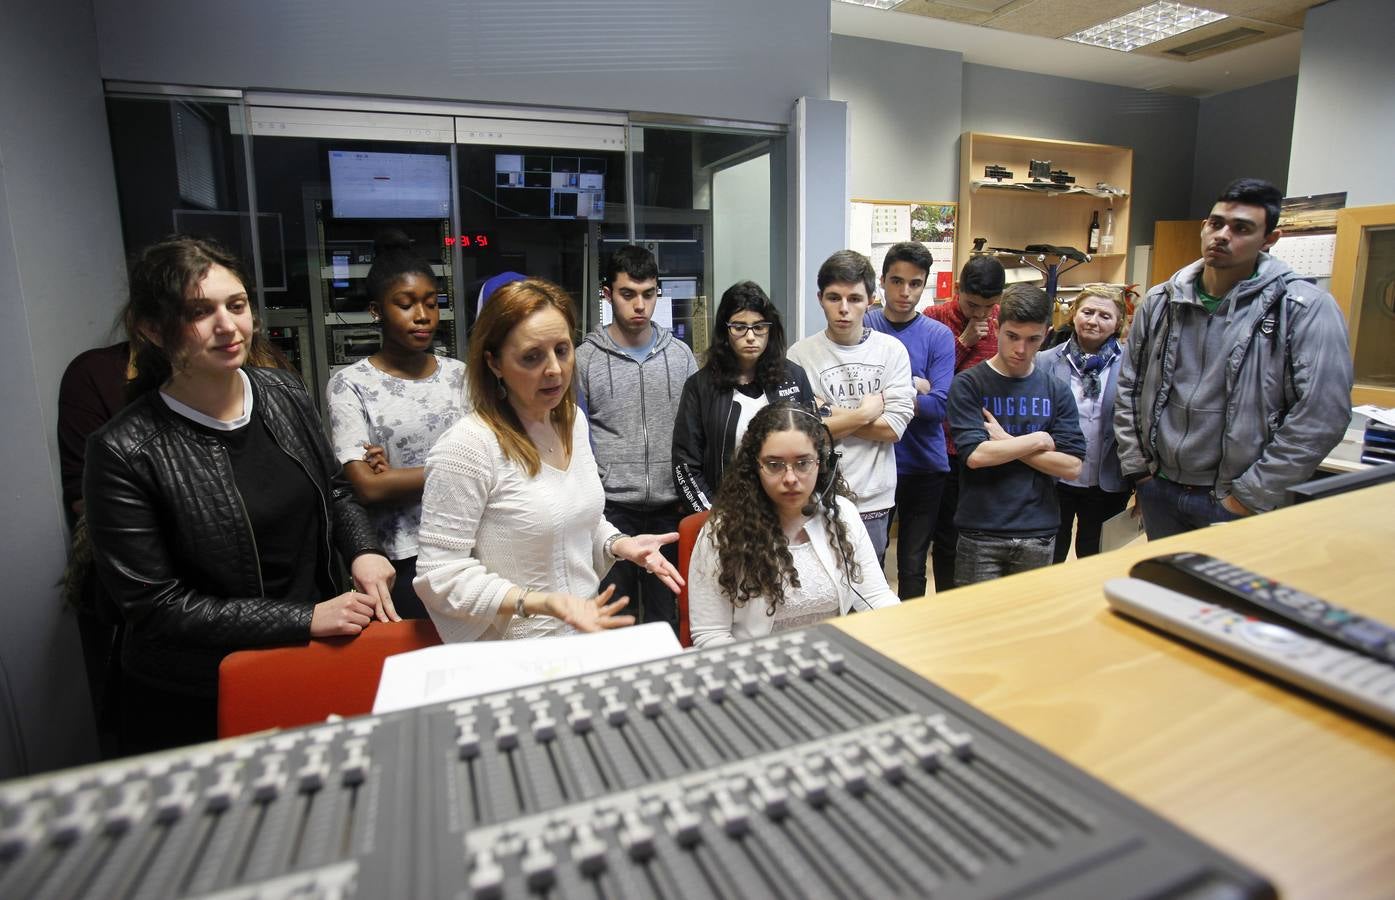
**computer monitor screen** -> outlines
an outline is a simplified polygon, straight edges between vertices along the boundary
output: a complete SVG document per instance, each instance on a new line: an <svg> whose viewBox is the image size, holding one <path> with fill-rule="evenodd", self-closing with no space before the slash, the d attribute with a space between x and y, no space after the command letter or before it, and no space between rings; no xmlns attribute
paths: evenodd
<svg viewBox="0 0 1395 900"><path fill-rule="evenodd" d="M604 219L606 160L598 158L541 154L502 154L495 155L495 200L499 218Z"/></svg>
<svg viewBox="0 0 1395 900"><path fill-rule="evenodd" d="M329 162L332 212L335 218L414 219L445 218L450 215L450 181L449 158L445 155L329 150Z"/></svg>

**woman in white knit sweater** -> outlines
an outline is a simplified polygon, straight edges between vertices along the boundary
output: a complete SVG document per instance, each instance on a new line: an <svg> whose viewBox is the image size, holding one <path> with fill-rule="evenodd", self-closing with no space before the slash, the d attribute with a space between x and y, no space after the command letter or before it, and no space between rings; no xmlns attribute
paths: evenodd
<svg viewBox="0 0 1395 900"><path fill-rule="evenodd" d="M473 328L467 364L467 382L475 409L440 437L427 458L415 587L444 641L532 637L632 625L634 617L619 614L629 598L611 599L613 588L597 594L600 578L618 558L649 568L676 592L683 579L658 550L678 534L626 536L603 517L604 497L584 417L577 414L572 383L574 315L570 297L560 287L539 279L505 285L494 294Z"/></svg>
<svg viewBox="0 0 1395 900"><path fill-rule="evenodd" d="M783 403L765 407L752 419L732 465L725 473L712 513L696 541L689 568L689 618L695 646L717 645L809 624L856 609L866 610L900 603L887 584L868 535L837 466L832 437L819 418L798 406Z"/></svg>

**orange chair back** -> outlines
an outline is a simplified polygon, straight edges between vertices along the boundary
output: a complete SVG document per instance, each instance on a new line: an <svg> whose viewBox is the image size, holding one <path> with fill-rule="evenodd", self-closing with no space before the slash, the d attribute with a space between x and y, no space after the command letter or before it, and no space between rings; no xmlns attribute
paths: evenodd
<svg viewBox="0 0 1395 900"><path fill-rule="evenodd" d="M287 728L323 722L331 713L346 717L371 713L385 658L389 656L442 643L431 620L406 620L395 623L374 623L358 636L314 639L307 644L232 652L222 660L219 673L218 732L220 738L278 728Z"/></svg>
<svg viewBox="0 0 1395 900"><path fill-rule="evenodd" d="M678 560L678 568L685 582L677 597L679 624L679 639L682 647L692 647L692 642L689 623L687 582L689 563L694 545L701 529L708 517L709 510L685 516L679 523Z"/></svg>

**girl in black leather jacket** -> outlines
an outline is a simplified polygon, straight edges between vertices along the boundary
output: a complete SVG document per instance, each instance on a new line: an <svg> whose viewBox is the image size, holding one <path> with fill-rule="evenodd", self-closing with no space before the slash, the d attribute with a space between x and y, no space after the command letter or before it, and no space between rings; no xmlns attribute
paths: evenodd
<svg viewBox="0 0 1395 900"><path fill-rule="evenodd" d="M129 313L137 372L128 407L89 439L84 477L84 495L96 570L124 618L121 740L123 752L139 752L216 738L217 671L222 656L233 650L327 636L357 634L373 620L396 619L390 598L393 568L376 546L373 530L345 480L303 387L292 372L244 367L251 349L261 341L234 258L212 243L180 236L149 247L131 269ZM356 590L340 592L336 582L335 550L351 569Z"/></svg>
<svg viewBox="0 0 1395 900"><path fill-rule="evenodd" d="M815 398L805 370L785 357L786 345L779 313L762 288L753 281L733 283L723 294L716 313L713 337L704 366L686 381L676 415L672 444L672 462L675 486L686 515L711 509L726 466L732 459L748 422L761 408L784 400L812 408Z"/></svg>

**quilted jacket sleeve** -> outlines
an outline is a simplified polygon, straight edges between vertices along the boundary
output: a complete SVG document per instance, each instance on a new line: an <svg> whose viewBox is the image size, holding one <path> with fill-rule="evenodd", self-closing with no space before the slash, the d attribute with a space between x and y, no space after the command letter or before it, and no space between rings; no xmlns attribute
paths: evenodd
<svg viewBox="0 0 1395 900"><path fill-rule="evenodd" d="M94 437L89 443L84 481L88 521L98 575L132 629L175 643L213 648L247 647L307 640L314 604L256 596L224 597L198 591L179 577L165 529L171 526L158 509L153 489L123 455Z"/></svg>

